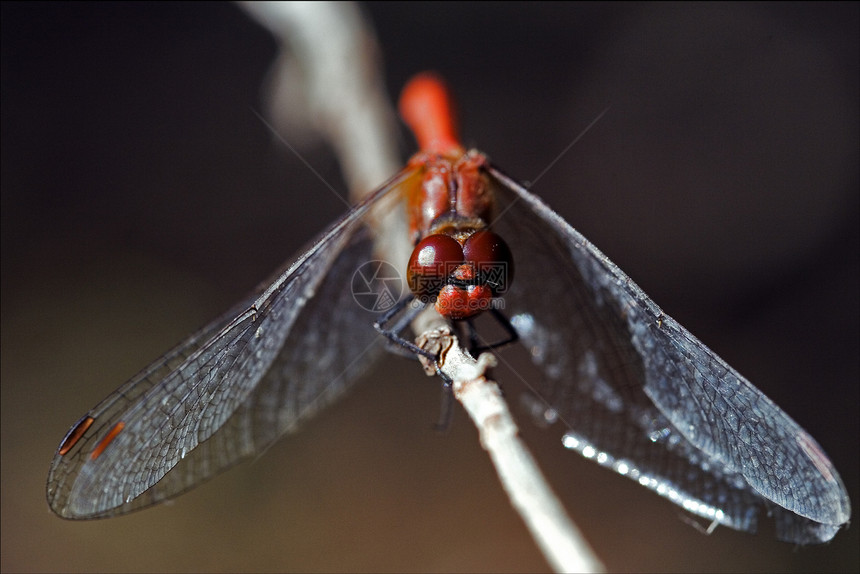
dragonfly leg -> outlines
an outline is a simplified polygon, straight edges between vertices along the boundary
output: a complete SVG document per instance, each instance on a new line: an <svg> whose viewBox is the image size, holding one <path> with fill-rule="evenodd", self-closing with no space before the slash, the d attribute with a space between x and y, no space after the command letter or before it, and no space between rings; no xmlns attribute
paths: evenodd
<svg viewBox="0 0 860 574"><path fill-rule="evenodd" d="M467 320L469 335L469 353L476 357L481 353L487 351L491 351L514 343L519 340L519 336L516 330L504 314L492 307L489 311L499 324L507 333L507 338L490 344L482 345L476 329L471 320Z"/></svg>
<svg viewBox="0 0 860 574"><path fill-rule="evenodd" d="M389 349L398 354L409 357L422 356L433 362L436 373L443 381L444 386L450 387L453 381L442 372L438 356L420 347L414 343L404 338L400 334L415 318L426 306L426 302L421 301L415 305L410 304L417 300L411 295L400 301L374 322L374 328L389 340ZM386 324L399 314L400 316L392 328L386 328Z"/></svg>
<svg viewBox="0 0 860 574"><path fill-rule="evenodd" d="M412 357L420 355L432 360L437 359L434 355L403 338L400 334L425 306L421 305L410 305L415 299L413 295L401 300L374 322L374 328L381 334L387 338L390 343L389 350L403 356ZM385 327L397 315L401 315L392 328Z"/></svg>
<svg viewBox="0 0 860 574"><path fill-rule="evenodd" d="M450 428L453 417L453 391L451 383L442 385L442 391L440 409L440 416L438 422L434 425L434 429L438 432L445 432Z"/></svg>

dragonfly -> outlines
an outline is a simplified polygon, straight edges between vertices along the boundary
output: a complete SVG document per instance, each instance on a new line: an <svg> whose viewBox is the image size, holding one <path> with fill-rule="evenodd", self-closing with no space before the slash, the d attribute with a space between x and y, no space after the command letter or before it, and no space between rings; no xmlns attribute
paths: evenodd
<svg viewBox="0 0 860 574"><path fill-rule="evenodd" d="M634 481L714 524L754 533L762 511L773 517L778 538L801 545L829 541L850 518L850 502L840 475L817 442L773 402L653 302L623 271L540 199L475 150L465 150L458 140L446 88L438 77L424 73L411 80L401 96L401 113L415 133L421 149L400 172L350 209L312 242L311 246L224 315L200 329L125 383L73 424L56 449L47 480L48 506L63 519L90 519L117 516L171 499L242 461L254 457L343 395L386 350L379 332L417 354L423 352L400 336L408 320L387 331L378 312L358 304L351 283L361 265L374 260L380 241L371 222L375 209L402 214L410 223L403 239L414 250L404 267L412 299L458 325L491 311L527 350L540 375L532 384L531 413L537 424L560 426L563 446Z"/></svg>

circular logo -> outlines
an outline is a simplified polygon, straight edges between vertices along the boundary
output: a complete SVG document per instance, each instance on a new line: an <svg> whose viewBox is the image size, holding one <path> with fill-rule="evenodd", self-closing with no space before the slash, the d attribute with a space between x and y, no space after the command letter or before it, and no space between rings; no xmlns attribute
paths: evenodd
<svg viewBox="0 0 860 574"><path fill-rule="evenodd" d="M384 312L391 308L400 300L403 290L403 280L396 267L385 261L375 260L362 264L353 275L351 287L353 298L359 306L366 310L374 312Z"/></svg>

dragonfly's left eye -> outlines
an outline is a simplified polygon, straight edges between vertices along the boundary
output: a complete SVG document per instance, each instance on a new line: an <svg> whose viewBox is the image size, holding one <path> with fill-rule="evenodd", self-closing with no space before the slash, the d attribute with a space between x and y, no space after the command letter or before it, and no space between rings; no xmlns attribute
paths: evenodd
<svg viewBox="0 0 860 574"><path fill-rule="evenodd" d="M512 254L506 242L498 235L490 231L482 230L474 233L464 241L463 251L466 262L471 263L480 276L482 281L492 289L494 295L504 293L513 280L514 268Z"/></svg>
<svg viewBox="0 0 860 574"><path fill-rule="evenodd" d="M459 243L449 235L435 234L426 237L419 242L410 257L407 269L407 278L408 284L413 293L419 297L436 296L445 284L449 275L462 263L464 258L463 249Z"/></svg>

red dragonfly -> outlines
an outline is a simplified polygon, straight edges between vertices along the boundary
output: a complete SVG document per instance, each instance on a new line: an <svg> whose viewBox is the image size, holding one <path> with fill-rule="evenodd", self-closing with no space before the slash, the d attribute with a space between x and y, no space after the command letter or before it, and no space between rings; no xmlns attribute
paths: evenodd
<svg viewBox="0 0 860 574"><path fill-rule="evenodd" d="M253 457L340 396L384 352L377 329L414 352L422 352L398 335L408 323L409 312L389 331L380 326L387 320L359 305L350 287L354 271L374 258L375 238L368 222L372 211L393 198L405 209L413 252L404 268L411 296L453 322L463 323L489 309L529 351L543 378L534 382L536 420L563 426L563 445L643 485L697 515L738 530L754 531L762 508L775 518L778 538L800 544L829 541L850 516L850 502L839 475L817 442L768 398L662 310L608 258L539 199L477 152L464 150L457 138L445 89L434 76L419 75L405 88L400 110L415 132L421 149L400 172L341 217L302 254L227 313L195 333L123 385L76 422L59 445L48 475L47 496L50 508L62 518L85 519L119 515L164 501L197 485L246 458Z"/></svg>

